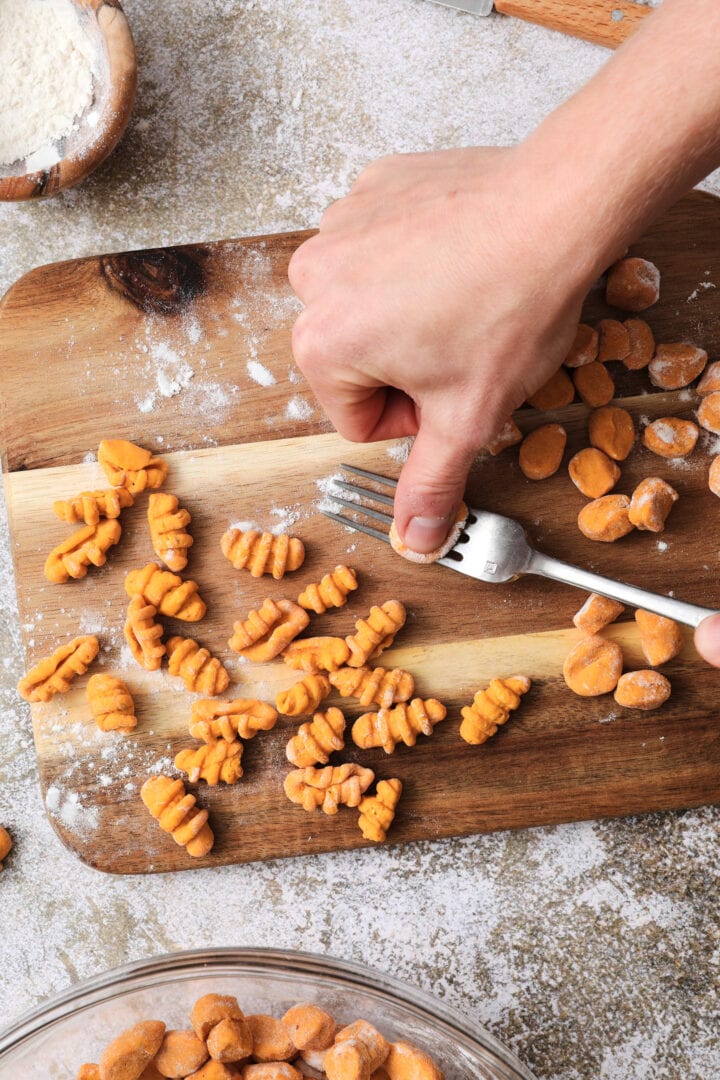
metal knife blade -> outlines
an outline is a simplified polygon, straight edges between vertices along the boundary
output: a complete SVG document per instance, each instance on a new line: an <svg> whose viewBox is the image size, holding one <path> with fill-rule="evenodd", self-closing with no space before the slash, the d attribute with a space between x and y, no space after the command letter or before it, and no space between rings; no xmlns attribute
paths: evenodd
<svg viewBox="0 0 720 1080"><path fill-rule="evenodd" d="M493 9L494 4L494 0L434 0L434 2L442 5L473 14L484 16L489 15Z"/></svg>

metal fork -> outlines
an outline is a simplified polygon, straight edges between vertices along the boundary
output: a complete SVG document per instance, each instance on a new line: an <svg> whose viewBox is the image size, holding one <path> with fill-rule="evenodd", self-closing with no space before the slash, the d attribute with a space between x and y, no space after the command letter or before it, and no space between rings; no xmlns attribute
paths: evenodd
<svg viewBox="0 0 720 1080"><path fill-rule="evenodd" d="M516 520L495 513L470 509L466 525L456 544L438 564L478 580L495 583L513 581L522 574L529 573L555 580L614 599L633 607L642 608L695 628L702 620L719 612L655 593L593 573L539 552L530 546L524 528ZM392 515L363 504L330 494L331 498L341 506L369 517L389 527L392 521ZM381 505L393 507L393 496L371 490L343 480L337 480L335 485L353 494ZM389 543L388 533L347 516L323 509L324 515L335 521ZM358 467L342 464L342 468L348 472L393 490L397 487L397 481Z"/></svg>

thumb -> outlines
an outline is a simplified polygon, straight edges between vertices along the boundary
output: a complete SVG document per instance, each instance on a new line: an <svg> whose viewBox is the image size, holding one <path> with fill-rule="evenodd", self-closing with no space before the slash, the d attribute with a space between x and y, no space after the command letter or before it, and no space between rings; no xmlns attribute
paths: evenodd
<svg viewBox="0 0 720 1080"><path fill-rule="evenodd" d="M695 646L699 654L710 664L716 667L720 667L720 615L713 615L705 619L700 623L695 632Z"/></svg>
<svg viewBox="0 0 720 1080"><path fill-rule="evenodd" d="M395 524L401 539L411 551L427 554L442 546L449 533L464 492L468 472L475 455L475 446L453 442L446 432L436 432L426 423L422 423L400 477L394 501Z"/></svg>

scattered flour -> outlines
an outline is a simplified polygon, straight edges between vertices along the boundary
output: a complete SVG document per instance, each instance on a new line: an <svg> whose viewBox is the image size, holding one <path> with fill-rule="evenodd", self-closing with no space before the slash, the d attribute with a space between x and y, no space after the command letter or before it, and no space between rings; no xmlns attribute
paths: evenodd
<svg viewBox="0 0 720 1080"><path fill-rule="evenodd" d="M269 529L275 535L287 533L295 524L306 516L300 506L300 503L293 506L279 507L274 507L269 511L272 515L279 518L278 522Z"/></svg>
<svg viewBox="0 0 720 1080"><path fill-rule="evenodd" d="M287 419L308 420L313 416L315 411L313 407L306 399L299 395L295 395L291 399L286 408L285 415Z"/></svg>
<svg viewBox="0 0 720 1080"><path fill-rule="evenodd" d="M276 379L272 372L260 362L256 359L252 359L247 362L247 371L253 381L263 387L268 387L276 383Z"/></svg>
<svg viewBox="0 0 720 1080"><path fill-rule="evenodd" d="M714 283L707 281L701 281L690 294L687 298L687 302L692 302L697 299L701 291L713 289L717 287Z"/></svg>

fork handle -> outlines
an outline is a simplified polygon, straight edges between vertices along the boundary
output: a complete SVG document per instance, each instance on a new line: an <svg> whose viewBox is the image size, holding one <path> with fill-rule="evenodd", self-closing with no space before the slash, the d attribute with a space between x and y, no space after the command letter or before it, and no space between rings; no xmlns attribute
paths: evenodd
<svg viewBox="0 0 720 1080"><path fill-rule="evenodd" d="M604 577L533 550L525 572L534 574L572 585L578 588L594 592L637 608L641 608L695 628L706 618L720 612L678 600Z"/></svg>

